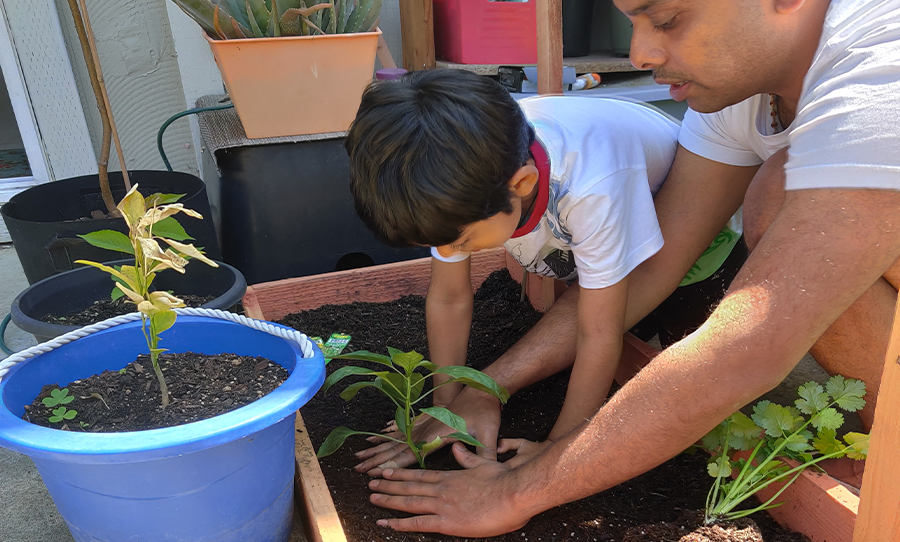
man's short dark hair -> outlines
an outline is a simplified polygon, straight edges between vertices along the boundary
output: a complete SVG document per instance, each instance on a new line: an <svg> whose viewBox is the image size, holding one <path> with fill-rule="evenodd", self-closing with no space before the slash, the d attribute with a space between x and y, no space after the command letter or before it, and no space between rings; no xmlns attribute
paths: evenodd
<svg viewBox="0 0 900 542"><path fill-rule="evenodd" d="M527 162L535 135L518 104L500 84L490 78L462 70L436 69L411 72L400 80L374 83L366 89L356 118L352 124L345 144L350 158L351 187L357 213L380 240L391 246L427 245L442 246L457 240L467 225L513 209L508 183L518 169Z"/></svg>

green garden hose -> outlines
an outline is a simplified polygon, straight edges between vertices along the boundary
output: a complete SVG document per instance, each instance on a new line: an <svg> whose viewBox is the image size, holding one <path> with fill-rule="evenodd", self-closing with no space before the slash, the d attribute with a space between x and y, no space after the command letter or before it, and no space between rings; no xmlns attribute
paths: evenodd
<svg viewBox="0 0 900 542"><path fill-rule="evenodd" d="M0 348L5 354L10 355L16 353L8 347L5 342L5 333L8 326L11 320L11 314L7 314L0 325Z"/></svg>
<svg viewBox="0 0 900 542"><path fill-rule="evenodd" d="M164 151L163 144L163 135L165 131L171 123L178 119L188 115L209 111L228 109L235 107L231 103L223 105L196 108L183 111L174 115L165 121L160 128L157 135L157 142L158 150L166 168L170 172L174 171L170 164Z"/></svg>

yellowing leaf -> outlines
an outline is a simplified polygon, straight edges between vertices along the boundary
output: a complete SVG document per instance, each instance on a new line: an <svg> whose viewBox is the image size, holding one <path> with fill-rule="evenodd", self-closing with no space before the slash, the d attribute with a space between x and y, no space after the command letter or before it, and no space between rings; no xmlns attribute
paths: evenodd
<svg viewBox="0 0 900 542"><path fill-rule="evenodd" d="M817 450L824 455L830 454L843 450L843 445L837 440L835 429L826 429L819 431L812 443Z"/></svg>
<svg viewBox="0 0 900 542"><path fill-rule="evenodd" d="M164 219L172 216L180 212L187 214L196 218L202 218L202 215L190 209L184 208L183 204L176 203L152 208L145 213L141 218L139 224L139 228L145 228L151 226Z"/></svg>
<svg viewBox="0 0 900 542"><path fill-rule="evenodd" d="M161 263L167 268L171 268L181 273L184 273L184 267L188 261L169 250L164 253L158 243L152 239L141 238L139 240L144 256ZM152 268L155 272L156 267Z"/></svg>
<svg viewBox="0 0 900 542"><path fill-rule="evenodd" d="M137 191L138 185L134 184L132 188L120 202L117 207L121 212L130 228L134 228L138 224L145 212L145 204L143 196Z"/></svg>
<svg viewBox="0 0 900 542"><path fill-rule="evenodd" d="M183 300L164 291L157 291L149 294L150 299L155 306L160 310L166 310L174 308L185 307Z"/></svg>
<svg viewBox="0 0 900 542"><path fill-rule="evenodd" d="M137 306L138 311L148 316L151 316L159 311L151 302L147 300L142 300L144 301L139 302Z"/></svg>
<svg viewBox="0 0 900 542"><path fill-rule="evenodd" d="M846 453L847 456L853 459L861 460L866 458L868 452L870 435L853 432L849 432L844 437L845 442L850 446Z"/></svg>
<svg viewBox="0 0 900 542"><path fill-rule="evenodd" d="M217 263L209 259L199 250L191 244L185 244L169 239L162 239L179 252L185 255L199 260L213 267L218 267Z"/></svg>
<svg viewBox="0 0 900 542"><path fill-rule="evenodd" d="M164 311L155 313L151 317L151 321L154 331L158 334L164 332L173 326L176 320L177 316L174 311Z"/></svg>

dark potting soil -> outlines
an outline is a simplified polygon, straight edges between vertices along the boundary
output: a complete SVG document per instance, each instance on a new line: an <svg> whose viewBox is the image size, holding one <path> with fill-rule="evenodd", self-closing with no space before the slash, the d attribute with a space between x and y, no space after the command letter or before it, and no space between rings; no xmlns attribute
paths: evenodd
<svg viewBox="0 0 900 542"><path fill-rule="evenodd" d="M660 542L678 541L689 529L672 539L670 531L655 539L650 530L660 529L658 522L677 522L682 514L702 509L712 480L707 474L705 457L700 454L679 456L645 474L599 494L543 513L532 519L522 530L492 539L506 541L625 541ZM281 322L305 333L325 337L336 331L353 335L346 351L367 350L385 354L388 346L406 351L415 350L428 357L425 324L425 299L419 296L408 296L389 303L355 303L337 306L332 305L286 317ZM491 363L527 332L542 316L526 302L519 302L521 287L504 270L491 275L476 294L467 362L480 370ZM430 540L455 541L454 537L395 532L375 525L377 519L395 517L398 513L376 507L369 502L368 477L351 469L359 462L352 453L370 445L361 437L351 437L337 453L319 460L350 542L396 542ZM394 406L372 388L363 389L350 403L338 397L345 386L343 382L325 396L319 393L301 409L313 445L317 448L333 428L342 425L358 430L379 432L391 417ZM569 370L519 391L503 409L500 435L541 440L547 436L563 404ZM801 542L806 537L781 530L769 516L757 513L754 517L766 542ZM459 469L447 447L427 457L426 464L429 469ZM334 360L326 367L329 373L346 364L366 366L364 362ZM753 539L734 537L729 542L746 542ZM688 538L684 542L701 542L704 538Z"/></svg>
<svg viewBox="0 0 900 542"><path fill-rule="evenodd" d="M82 326L93 324L104 320L137 311L134 303L128 302L123 297L115 300L107 299L98 300L85 309L64 315L50 314L44 316L39 319L46 323L61 325ZM213 300L216 296L178 295L188 307L199 307Z"/></svg>
<svg viewBox="0 0 900 542"><path fill-rule="evenodd" d="M108 371L63 385L75 400L63 406L78 413L74 418L55 423L48 420L58 406L47 407L41 401L61 385L45 385L36 399L29 405L23 418L33 423L51 428L95 432L118 432L146 430L174 426L206 419L237 409L266 395L282 384L288 378L288 372L280 365L265 358L230 354L209 355L188 352L182 353L161 354L159 362L165 376L171 399L168 407L162 408L160 388L148 355L143 355L120 371Z"/></svg>

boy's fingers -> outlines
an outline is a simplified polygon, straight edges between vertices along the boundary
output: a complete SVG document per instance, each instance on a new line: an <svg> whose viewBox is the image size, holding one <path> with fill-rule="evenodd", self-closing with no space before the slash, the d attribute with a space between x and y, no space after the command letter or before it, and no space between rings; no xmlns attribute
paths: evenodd
<svg viewBox="0 0 900 542"><path fill-rule="evenodd" d="M354 455L361 459L365 459L384 452L389 450L398 444L392 441L388 441L383 443L376 446L358 451Z"/></svg>
<svg viewBox="0 0 900 542"><path fill-rule="evenodd" d="M516 438L514 439L500 439L499 444L497 451L499 453L504 453L510 451L515 451L519 450L523 443L523 439Z"/></svg>

